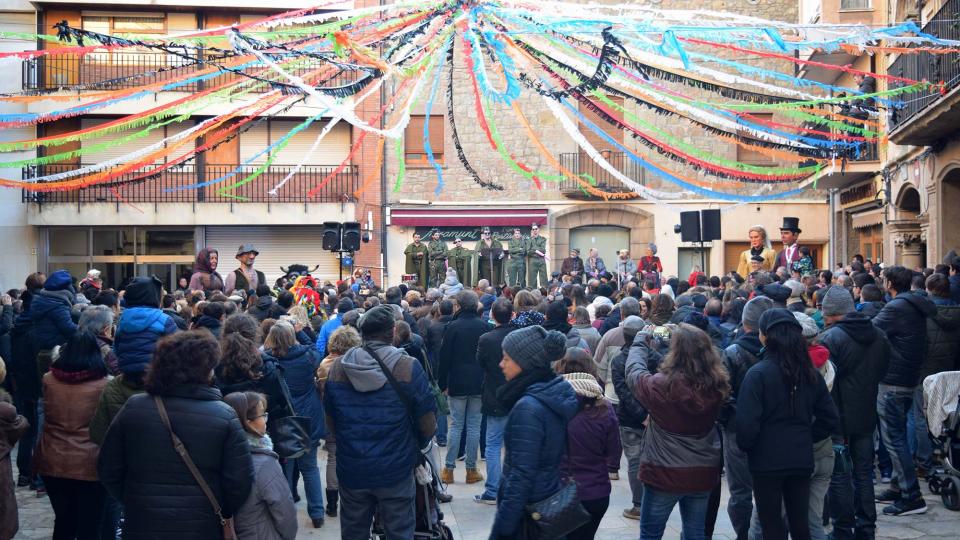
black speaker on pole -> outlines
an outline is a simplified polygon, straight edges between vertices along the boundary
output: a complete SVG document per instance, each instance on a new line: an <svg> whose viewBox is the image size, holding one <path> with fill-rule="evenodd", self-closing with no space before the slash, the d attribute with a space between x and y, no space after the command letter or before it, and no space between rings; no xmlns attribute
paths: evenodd
<svg viewBox="0 0 960 540"><path fill-rule="evenodd" d="M338 222L323 222L322 245L322 249L329 251L338 251L341 247L341 224Z"/></svg>
<svg viewBox="0 0 960 540"><path fill-rule="evenodd" d="M684 242L701 242L700 211L687 211L680 214L681 220L681 240Z"/></svg>
<svg viewBox="0 0 960 540"><path fill-rule="evenodd" d="M342 249L350 251L356 251L360 250L361 242L361 225L357 222L344 222L343 226Z"/></svg>
<svg viewBox="0 0 960 540"><path fill-rule="evenodd" d="M721 223L720 210L718 209L701 210L702 236L702 241L706 242L721 239Z"/></svg>

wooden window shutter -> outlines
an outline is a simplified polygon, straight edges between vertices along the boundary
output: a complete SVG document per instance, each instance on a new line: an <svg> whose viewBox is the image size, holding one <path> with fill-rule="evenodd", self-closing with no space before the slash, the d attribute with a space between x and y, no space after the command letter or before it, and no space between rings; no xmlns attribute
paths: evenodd
<svg viewBox="0 0 960 540"><path fill-rule="evenodd" d="M405 131L405 160L410 165L429 165L426 153L423 134L425 115L412 115L409 123ZM431 149L437 162L443 164L444 152L444 135L445 119L443 115L430 115L429 132Z"/></svg>
<svg viewBox="0 0 960 540"><path fill-rule="evenodd" d="M775 163L771 156L754 149L737 145L737 159L739 162L751 165L774 165ZM765 121L773 121L773 113L751 113L751 116L758 120ZM743 142L750 144L756 144L757 140L750 138L748 131L741 131L740 134L743 138ZM753 123L760 124L752 119L747 119Z"/></svg>

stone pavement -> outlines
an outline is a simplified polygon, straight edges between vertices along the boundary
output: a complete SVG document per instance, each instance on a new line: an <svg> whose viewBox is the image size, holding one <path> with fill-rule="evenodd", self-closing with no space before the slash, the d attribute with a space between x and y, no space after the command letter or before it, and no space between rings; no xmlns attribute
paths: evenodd
<svg viewBox="0 0 960 540"><path fill-rule="evenodd" d="M944 508L939 497L930 494L924 482L923 489L929 509L927 514L894 518L879 516L878 539L956 539L960 530L960 512L952 512ZM463 483L465 471L462 462L458 462L454 483L448 490L454 497L453 503L441 506L446 515L444 520L454 533L455 538L465 540L486 540L495 514L495 507L472 502L473 495L482 492L482 484L467 485ZM621 513L630 503L629 487L625 476L626 461L621 466L621 479L613 482L610 507L597 534L597 540L621 540L639 537L639 522L623 518ZM51 539L54 517L47 498L38 498L27 488L17 488L17 497L20 514L20 531L15 539ZM306 513L306 500L298 503L300 528L297 538L332 540L339 538L339 522L329 518L322 529L313 529ZM727 495L725 488L714 537L720 539L733 539L733 533L725 511ZM665 539L680 539L680 511L675 510L669 521ZM321 451L318 459L325 463L325 453ZM484 462L480 461L480 469L484 470Z"/></svg>

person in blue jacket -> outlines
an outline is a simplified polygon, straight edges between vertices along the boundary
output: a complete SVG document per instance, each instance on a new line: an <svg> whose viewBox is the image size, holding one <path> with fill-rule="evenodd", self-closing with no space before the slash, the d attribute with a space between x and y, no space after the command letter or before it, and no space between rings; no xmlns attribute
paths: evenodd
<svg viewBox="0 0 960 540"><path fill-rule="evenodd" d="M556 375L550 368L552 362L559 360L565 353L566 337L562 333L534 325L511 332L503 339L503 358L500 365L507 381L497 392L497 399L510 411L504 432L504 447L506 452L498 495L497 511L490 539L522 537L526 505L546 499L561 489L560 465L566 446L566 425L576 416L579 406L575 392L569 383Z"/></svg>
<svg viewBox="0 0 960 540"><path fill-rule="evenodd" d="M118 359L118 367L127 378L142 381L145 372L152 359L156 342L162 337L177 332L178 328L174 320L161 310L162 283L157 277L136 277L125 287L123 299L124 308L120 315L114 340L114 352Z"/></svg>
<svg viewBox="0 0 960 540"><path fill-rule="evenodd" d="M293 408L297 416L309 417L311 421L311 450L296 459L288 459L284 465L284 471L291 486L291 490L295 492L295 465L303 477L307 501L307 509L314 528L321 528L324 522L324 514L323 488L317 460L317 449L326 435L322 402L320 396L315 390L314 375L322 359L314 346L298 344L293 324L281 319L270 330L264 343L266 353L276 359L281 371L282 376L289 390Z"/></svg>
<svg viewBox="0 0 960 540"><path fill-rule="evenodd" d="M57 346L62 345L77 331L77 326L72 319L71 312L76 296L72 277L67 270L59 270L52 273L43 284L43 288L32 300L30 311L30 317L34 325L33 330L35 345L39 351L50 350Z"/></svg>
<svg viewBox="0 0 960 540"><path fill-rule="evenodd" d="M321 359L325 357L327 344L332 333L343 325L342 319L344 314L354 309L354 303L348 298L344 298L339 301L336 308L336 315L325 322L321 327L316 342L316 349L319 353Z"/></svg>

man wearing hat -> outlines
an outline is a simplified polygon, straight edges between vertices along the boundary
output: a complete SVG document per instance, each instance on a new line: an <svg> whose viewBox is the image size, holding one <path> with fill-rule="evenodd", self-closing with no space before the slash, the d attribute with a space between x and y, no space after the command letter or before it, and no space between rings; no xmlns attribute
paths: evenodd
<svg viewBox="0 0 960 540"><path fill-rule="evenodd" d="M546 238L539 235L539 225L534 222L531 226L531 234L527 243L528 270L527 281L527 286L534 288L547 286L548 277L546 267L547 255ZM580 267L582 272L582 259Z"/></svg>
<svg viewBox="0 0 960 540"><path fill-rule="evenodd" d="M527 242L521 235L520 228L514 228L512 237L508 242L508 252L509 256L507 282L510 287L517 288L521 288L525 287L526 281L526 267L525 260L527 249Z"/></svg>
<svg viewBox="0 0 960 540"><path fill-rule="evenodd" d="M441 238L440 232L434 228L431 234L431 240L427 246L429 257L430 270L429 277L429 286L437 287L444 282L446 275L448 251L446 244Z"/></svg>
<svg viewBox="0 0 960 540"><path fill-rule="evenodd" d="M478 263L478 269L479 279L486 279L488 283L495 287L504 283L502 276L502 261L505 255L502 245L497 239L493 238L489 227L484 227L482 231L481 239L477 244L476 250L479 256Z"/></svg>
<svg viewBox="0 0 960 540"><path fill-rule="evenodd" d="M224 292L227 296L231 295L234 290L248 291L252 289L256 290L259 285L267 283L264 273L252 268L259 253L252 244L244 244L239 247L235 256L240 264L239 268L228 274L225 280Z"/></svg>
<svg viewBox="0 0 960 540"><path fill-rule="evenodd" d="M799 236L802 231L799 227L799 218L795 217L784 217L782 226L780 229L783 246L783 250L777 255L775 262L775 270L785 266L788 269L792 268L792 264L801 259L800 247L798 243Z"/></svg>
<svg viewBox="0 0 960 540"><path fill-rule="evenodd" d="M582 277L584 270L584 265L583 261L580 257L580 251L577 247L570 250L570 256L564 259L561 266L561 275L569 275L576 280L577 279Z"/></svg>

